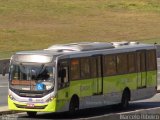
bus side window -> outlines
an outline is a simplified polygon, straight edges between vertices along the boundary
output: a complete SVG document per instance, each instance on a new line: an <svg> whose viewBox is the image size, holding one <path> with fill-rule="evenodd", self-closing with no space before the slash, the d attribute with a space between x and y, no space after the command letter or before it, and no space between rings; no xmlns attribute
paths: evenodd
<svg viewBox="0 0 160 120"><path fill-rule="evenodd" d="M128 71L129 73L133 73L137 71L136 70L135 65L136 67L135 62L135 54L133 53L129 53L128 56Z"/></svg>
<svg viewBox="0 0 160 120"><path fill-rule="evenodd" d="M73 58L75 59L71 59L70 65L71 63L70 70L70 76L71 80L76 80L80 79L80 62L78 58Z"/></svg>
<svg viewBox="0 0 160 120"><path fill-rule="evenodd" d="M69 82L68 79L68 64L67 63L69 62L65 61L60 61L58 65L58 88L62 88L67 87Z"/></svg>
<svg viewBox="0 0 160 120"><path fill-rule="evenodd" d="M80 59L81 63L80 65L81 73L80 71L81 79L85 79L90 78L90 62L89 58L82 58Z"/></svg>
<svg viewBox="0 0 160 120"><path fill-rule="evenodd" d="M104 75L107 76L113 75L117 74L116 65L116 56L114 55L106 55L108 56L104 56Z"/></svg>
<svg viewBox="0 0 160 120"><path fill-rule="evenodd" d="M117 73L120 74L124 74L128 72L128 65L127 67L128 62L127 58L127 54L118 54L117 57Z"/></svg>
<svg viewBox="0 0 160 120"><path fill-rule="evenodd" d="M156 51L154 50L148 50L146 55L147 59L147 70L150 71L158 69L155 67L157 67L156 62Z"/></svg>

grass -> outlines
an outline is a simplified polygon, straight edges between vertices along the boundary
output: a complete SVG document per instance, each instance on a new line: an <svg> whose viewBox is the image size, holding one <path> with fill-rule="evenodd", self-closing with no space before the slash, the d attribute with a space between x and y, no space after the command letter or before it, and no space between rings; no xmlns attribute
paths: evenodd
<svg viewBox="0 0 160 120"><path fill-rule="evenodd" d="M87 41L104 41L108 42L113 41L121 41L125 40L132 41L140 41L149 43L153 43L155 42L160 43L160 0L133 0L135 1L127 0L0 0L0 58L7 58L11 56L14 52L24 50L28 50L43 49L53 44Z"/></svg>

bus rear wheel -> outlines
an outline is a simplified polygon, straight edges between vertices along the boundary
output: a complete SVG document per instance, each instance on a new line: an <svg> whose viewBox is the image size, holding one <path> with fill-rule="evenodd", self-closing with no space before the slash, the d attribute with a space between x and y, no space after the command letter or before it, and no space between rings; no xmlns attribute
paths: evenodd
<svg viewBox="0 0 160 120"><path fill-rule="evenodd" d="M35 117L37 113L38 112L33 112L29 111L28 113L27 111L27 115L30 117Z"/></svg>

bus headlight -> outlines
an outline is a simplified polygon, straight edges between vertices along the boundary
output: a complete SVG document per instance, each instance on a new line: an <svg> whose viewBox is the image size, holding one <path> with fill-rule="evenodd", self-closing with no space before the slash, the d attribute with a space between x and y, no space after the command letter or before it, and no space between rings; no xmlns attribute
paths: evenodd
<svg viewBox="0 0 160 120"><path fill-rule="evenodd" d="M10 94L9 93L9 98L12 100L17 100Z"/></svg>
<svg viewBox="0 0 160 120"><path fill-rule="evenodd" d="M50 97L44 102L51 102L54 98L55 97Z"/></svg>

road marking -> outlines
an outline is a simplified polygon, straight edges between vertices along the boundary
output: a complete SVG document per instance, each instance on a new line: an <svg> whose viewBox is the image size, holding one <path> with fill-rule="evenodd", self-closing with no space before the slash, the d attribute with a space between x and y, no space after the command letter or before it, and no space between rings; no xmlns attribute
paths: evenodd
<svg viewBox="0 0 160 120"><path fill-rule="evenodd" d="M8 84L8 82L0 82L0 84Z"/></svg>
<svg viewBox="0 0 160 120"><path fill-rule="evenodd" d="M7 87L9 86L0 86L0 88Z"/></svg>

